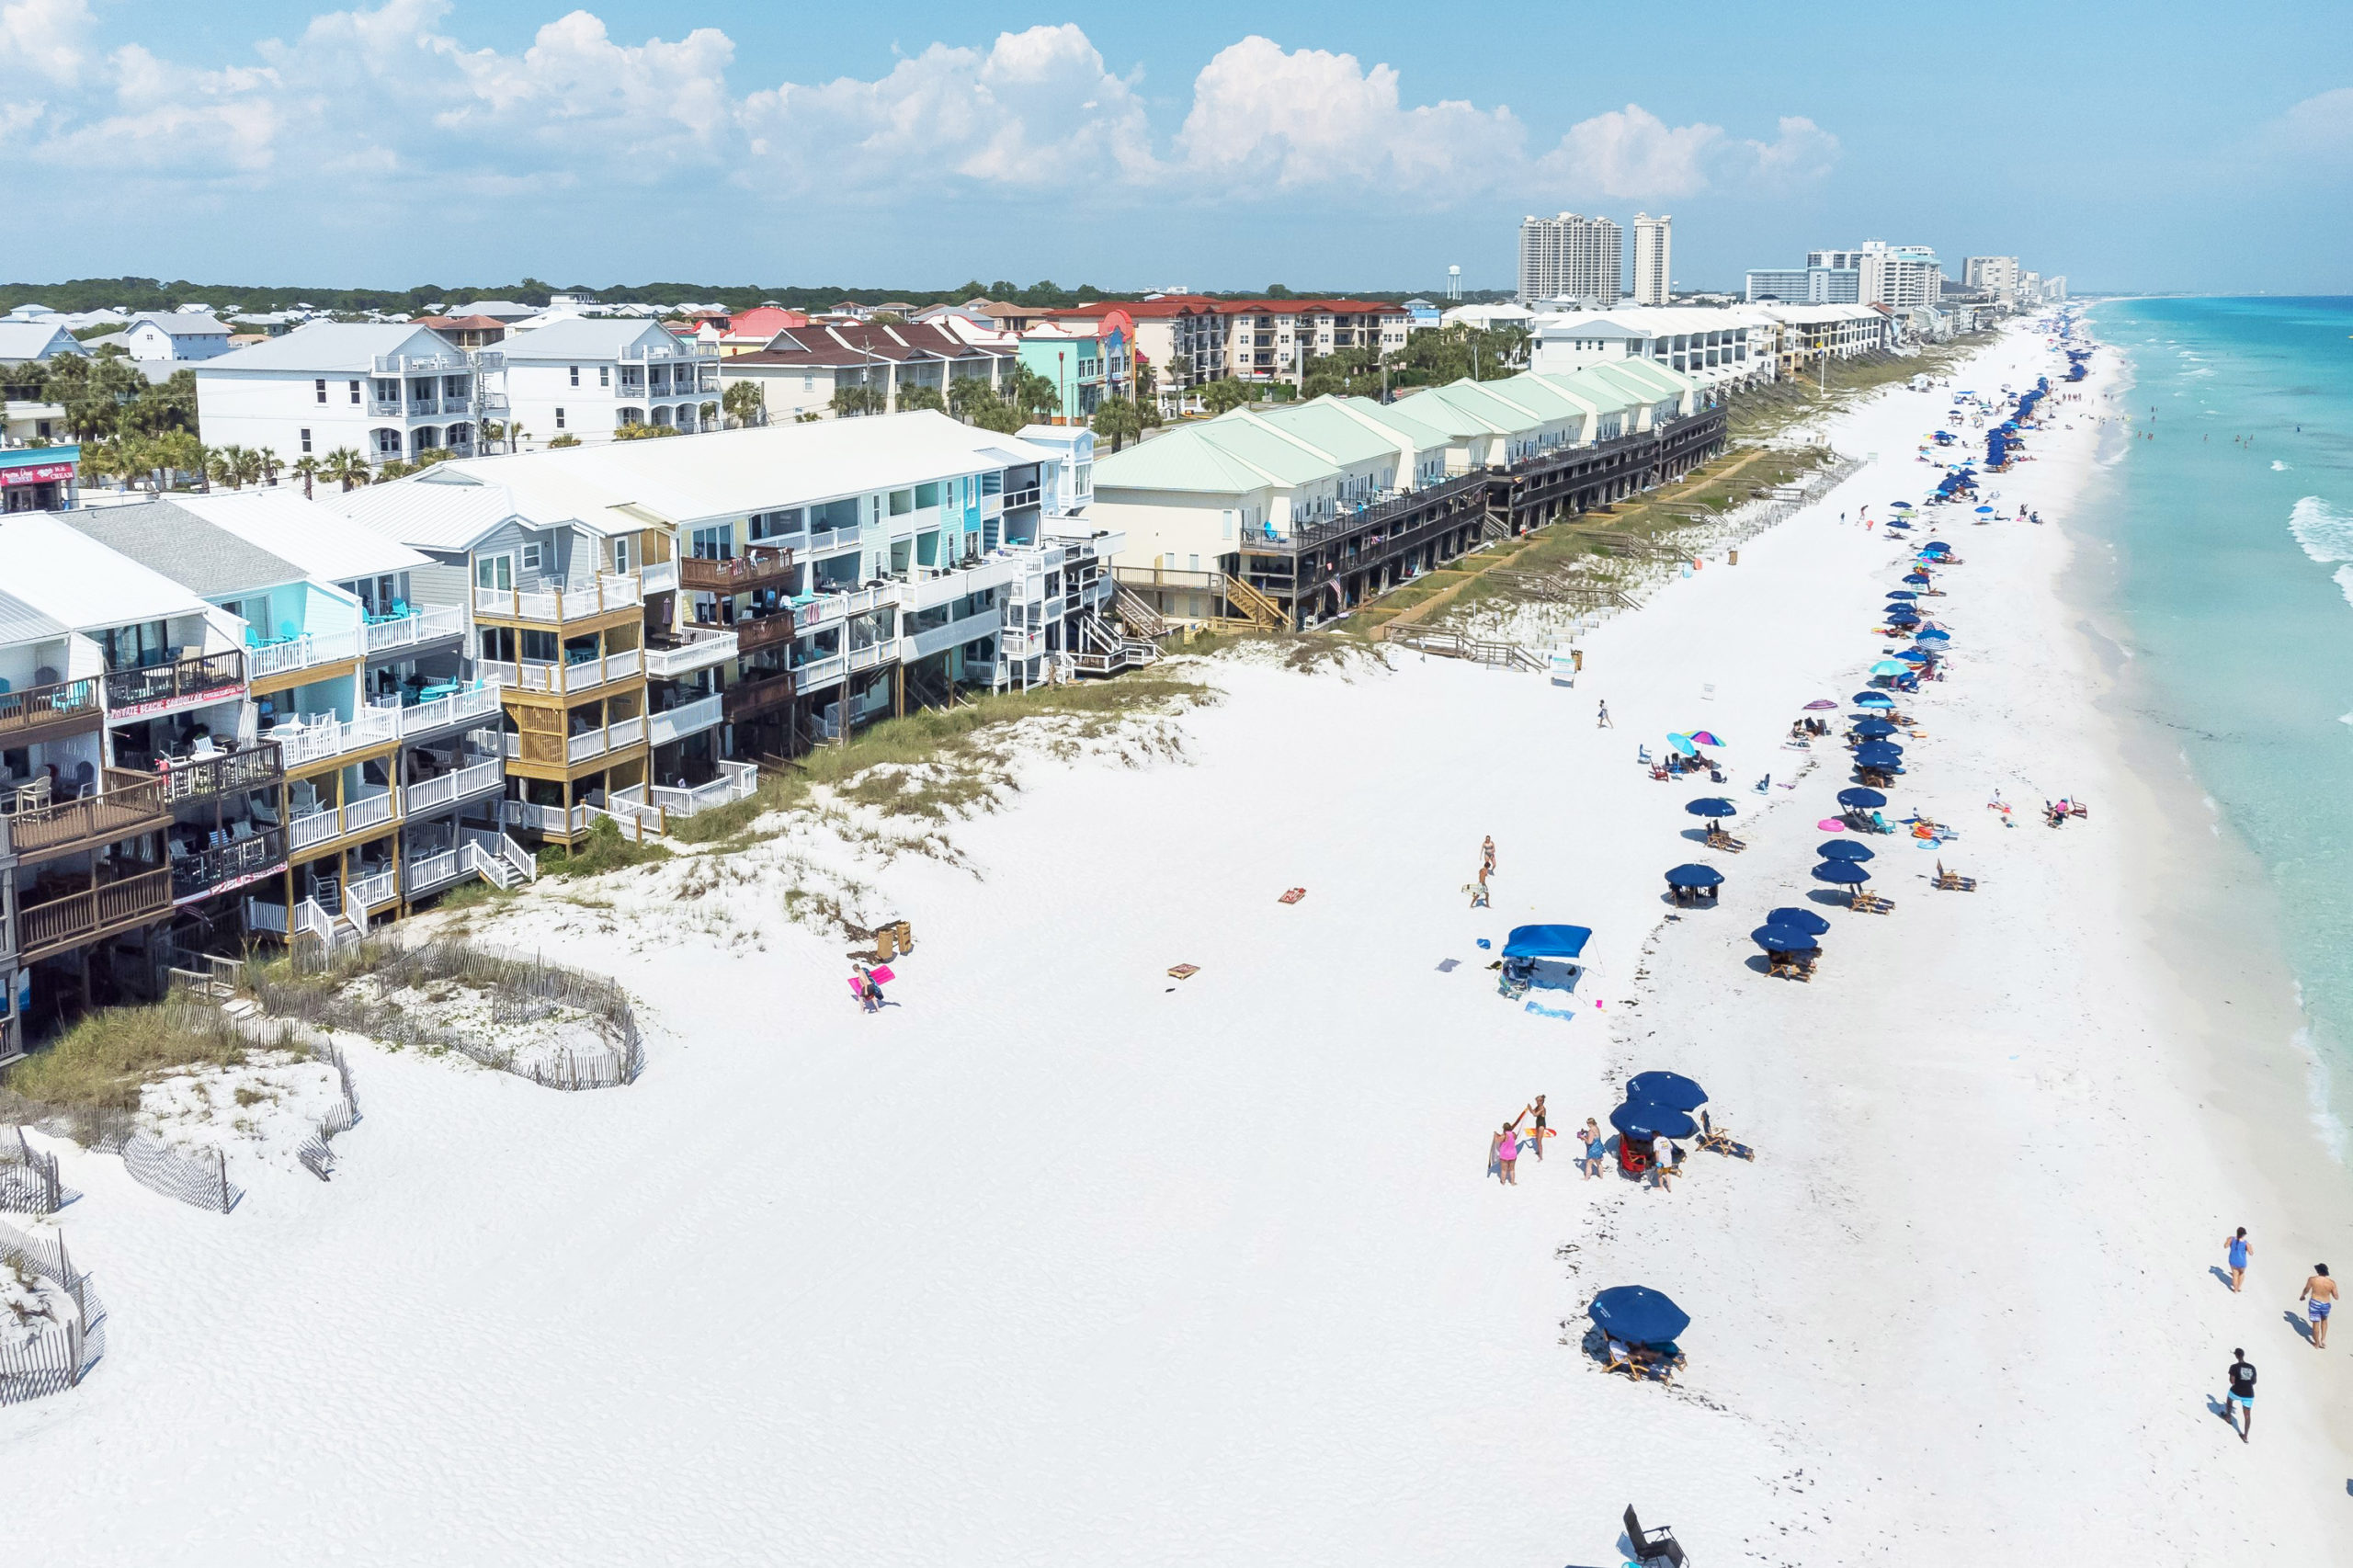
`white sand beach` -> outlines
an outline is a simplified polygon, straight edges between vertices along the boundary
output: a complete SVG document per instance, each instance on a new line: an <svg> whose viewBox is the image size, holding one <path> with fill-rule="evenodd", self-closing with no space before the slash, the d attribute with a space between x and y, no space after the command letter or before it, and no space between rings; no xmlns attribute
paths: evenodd
<svg viewBox="0 0 2353 1568"><path fill-rule="evenodd" d="M1805 701L1856 692L1883 644L1868 632L1907 554L1854 516L1927 488L1914 449L1947 399L1892 389L1829 427L1836 447L1876 460L1816 506L1590 634L1575 687L1431 658L1311 675L1232 658L1194 666L1223 697L1175 721L1182 756L1034 756L1007 807L949 830L960 859L864 858L819 835L732 858L681 903L682 867L540 887L484 935L614 972L642 1000L651 1066L632 1087L566 1096L460 1063L355 1047L362 1125L337 1140L333 1184L272 1172L229 1217L178 1207L69 1149L66 1232L111 1307L108 1357L74 1393L0 1411L0 1456L26 1540L55 1564L464 1563L1615 1564L1630 1501L1706 1563L2221 1562L2259 1549L2329 1562L2353 1457L2342 1420L2353 1338L2315 1353L2286 1319L2309 1263L2347 1238L2344 1181L2312 1120L2282 969L2235 919L2235 868L2173 752L2104 702L2120 651L2081 606L2097 577L2065 525L2097 468L2097 428L2063 408L1995 490L2047 523L1940 526L1964 563L1938 576L1950 674L1905 703L1920 730L1892 801L1960 828L1940 852L1873 837L1884 916L1837 909L1812 983L1768 979L1747 936L1769 907L1806 903L1845 749L1779 744ZM1483 1177L1488 1134L1541 1091L1561 1131L1606 1117L1626 1075L1655 1067L1695 1076L1755 1163L1694 1152L1671 1193L1579 1175L1564 1136L1509 1189ZM841 943L787 923L784 887L831 867L915 927L881 1015L851 1004ZM1693 1316L1673 1387L1607 1375L1582 1346L1590 1296L1621 1282L1663 1289ZM1477 941L1539 920L1592 926L1595 965L1564 1018L1503 999ZM1709 787L1653 781L1634 750L1695 726L1720 733L1745 853L1706 851L1683 805ZM1970 370L1981 390L2060 369L2039 334L2012 330ZM1727 873L1719 908L1672 911L1659 874L1699 858ZM2218 1413L2234 1346L2263 1372L2250 1445ZM2235 1224L2257 1243L2244 1296L2211 1273ZM1465 908L1483 835L1499 846L1493 910ZM2089 816L2052 831L2034 808L2064 794ZM1932 891L1938 854L1980 891Z"/></svg>

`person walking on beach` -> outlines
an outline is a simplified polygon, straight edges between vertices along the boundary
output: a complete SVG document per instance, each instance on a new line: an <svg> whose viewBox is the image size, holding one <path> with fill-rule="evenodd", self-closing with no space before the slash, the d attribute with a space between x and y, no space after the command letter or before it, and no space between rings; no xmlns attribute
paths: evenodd
<svg viewBox="0 0 2353 1568"><path fill-rule="evenodd" d="M2230 1275L2231 1290L2234 1293L2241 1293L2245 1273L2251 1256L2251 1244L2247 1240L2246 1228L2242 1226L2225 1241L2226 1261Z"/></svg>
<svg viewBox="0 0 2353 1568"><path fill-rule="evenodd" d="M1496 866L1496 853L1495 842L1491 835L1487 835L1483 841L1483 857L1484 872L1490 875L1495 873Z"/></svg>
<svg viewBox="0 0 2353 1568"><path fill-rule="evenodd" d="M2305 1302L2315 1348L2325 1349L2329 1314L2337 1297L2337 1284L2330 1276L2327 1264L2316 1263L2313 1273L2306 1281L2299 1298Z"/></svg>
<svg viewBox="0 0 2353 1568"><path fill-rule="evenodd" d="M2257 1370L2245 1359L2244 1348L2234 1348L2234 1360L2227 1371L2229 1389L2224 1413L2231 1417L2245 1443L2251 1434L2252 1406Z"/></svg>
<svg viewBox="0 0 2353 1568"><path fill-rule="evenodd" d="M1597 724L1597 728L1615 728L1608 709L1606 699L1601 699L1598 706Z"/></svg>
<svg viewBox="0 0 2353 1568"><path fill-rule="evenodd" d="M1491 907L1488 887L1488 868L1483 864L1477 874L1476 881L1472 891L1471 907L1474 909Z"/></svg>
<svg viewBox="0 0 2353 1568"><path fill-rule="evenodd" d="M1584 1154L1582 1164L1586 1179L1598 1179L1601 1176L1606 1149L1606 1141L1594 1119L1589 1117L1580 1135Z"/></svg>
<svg viewBox="0 0 2353 1568"><path fill-rule="evenodd" d="M1500 1179L1506 1185L1516 1185L1516 1163L1518 1156L1518 1135L1515 1124L1506 1124L1497 1134L1495 1145L1495 1159L1499 1168Z"/></svg>

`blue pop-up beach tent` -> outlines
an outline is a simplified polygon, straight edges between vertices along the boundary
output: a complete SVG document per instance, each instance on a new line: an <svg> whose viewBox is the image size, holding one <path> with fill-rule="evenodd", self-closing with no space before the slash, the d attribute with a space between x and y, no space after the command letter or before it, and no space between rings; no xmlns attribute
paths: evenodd
<svg viewBox="0 0 2353 1568"><path fill-rule="evenodd" d="M1518 996L1531 987L1574 992L1586 968L1581 955L1592 934L1589 928L1569 925L1529 925L1512 928L1503 949L1503 970L1498 987L1507 995Z"/></svg>
<svg viewBox="0 0 2353 1568"><path fill-rule="evenodd" d="M1529 925L1513 928L1503 949L1504 958L1558 959L1574 960L1580 957L1592 934L1589 928L1568 925Z"/></svg>

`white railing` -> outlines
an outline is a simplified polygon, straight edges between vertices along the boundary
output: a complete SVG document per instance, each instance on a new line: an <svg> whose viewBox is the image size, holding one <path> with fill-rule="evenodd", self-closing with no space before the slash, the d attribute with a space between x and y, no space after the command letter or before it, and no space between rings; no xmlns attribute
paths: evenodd
<svg viewBox="0 0 2353 1568"><path fill-rule="evenodd" d="M567 757L569 762L577 763L601 755L610 748L604 730L593 730L567 738Z"/></svg>
<svg viewBox="0 0 2353 1568"><path fill-rule="evenodd" d="M585 832L588 824L587 810L583 805L570 808L509 801L504 803L504 817L507 824L538 831L544 835L569 835Z"/></svg>
<svg viewBox="0 0 2353 1568"><path fill-rule="evenodd" d="M404 787L405 803L404 815L412 817L445 806L460 798L503 783L505 767L500 760L493 759L468 765L446 774Z"/></svg>
<svg viewBox="0 0 2353 1568"><path fill-rule="evenodd" d="M372 653L460 633L464 630L464 611L456 606L426 608L396 619L369 622L363 630L366 651Z"/></svg>
<svg viewBox="0 0 2353 1568"><path fill-rule="evenodd" d="M311 812L290 818L288 824L288 842L290 849L298 851L335 838L339 835L339 815L335 807L327 807Z"/></svg>
<svg viewBox="0 0 2353 1568"><path fill-rule="evenodd" d="M892 651L892 644L887 642L875 642L861 648L853 648L847 655L847 669L853 673L864 670L882 662Z"/></svg>
<svg viewBox="0 0 2353 1568"><path fill-rule="evenodd" d="M642 593L649 594L674 591L678 587L678 565L674 560L647 563L641 568L639 574Z"/></svg>
<svg viewBox="0 0 2353 1568"><path fill-rule="evenodd" d="M404 889L411 897L457 877L465 869L460 850L454 848L409 859L404 869Z"/></svg>
<svg viewBox="0 0 2353 1568"><path fill-rule="evenodd" d="M507 589L476 586L472 592L475 613L508 619L560 622L591 617L642 604L642 595L638 576L599 574L594 587L569 591Z"/></svg>
<svg viewBox="0 0 2353 1568"><path fill-rule="evenodd" d="M645 719L640 715L608 722L607 729L609 748L616 749L637 744L645 737Z"/></svg>
<svg viewBox="0 0 2353 1568"><path fill-rule="evenodd" d="M353 833L392 822L398 806L398 790L387 789L347 804L343 807L345 833Z"/></svg>
<svg viewBox="0 0 2353 1568"><path fill-rule="evenodd" d="M545 662L485 662L478 666L483 679L493 686L510 686L521 690L563 695L583 693L610 683L635 678L645 666L642 650L629 649L589 659L559 664Z"/></svg>
<svg viewBox="0 0 2353 1568"><path fill-rule="evenodd" d="M282 722L266 733L263 737L282 746L283 766L290 770L314 761L397 740L402 726L396 709L365 709L347 723L327 715L306 722Z"/></svg>
<svg viewBox="0 0 2353 1568"><path fill-rule="evenodd" d="M425 702L381 710L395 714L399 733L404 736L415 735L496 713L501 704L496 687L486 685L480 688L457 692Z"/></svg>
<svg viewBox="0 0 2353 1568"><path fill-rule="evenodd" d="M460 846L459 853L466 869L478 874L496 887L504 891L512 885L512 873L498 856L486 850L479 844L470 840Z"/></svg>
<svg viewBox="0 0 2353 1568"><path fill-rule="evenodd" d="M362 914L396 901L398 890L398 873L396 869L388 869L382 872L351 881L345 890L344 899L347 915L356 906Z"/></svg>
<svg viewBox="0 0 2353 1568"><path fill-rule="evenodd" d="M654 786L651 790L652 803L673 815L689 815L751 796L756 790L758 776L756 765L741 762L722 761L718 764L722 776L700 785L689 787Z"/></svg>
<svg viewBox="0 0 2353 1568"><path fill-rule="evenodd" d="M658 678L676 678L712 665L736 655L740 652L738 634L734 631L709 631L689 630L683 632L687 640L674 648L649 648L643 653L646 674Z"/></svg>
<svg viewBox="0 0 2353 1568"><path fill-rule="evenodd" d="M248 647L246 653L249 682L324 664L347 662L358 656L358 642L352 631L347 631L314 633L306 632L286 641Z"/></svg>
<svg viewBox="0 0 2353 1568"><path fill-rule="evenodd" d="M284 905L248 897L244 903L248 929L284 937L288 931L289 912Z"/></svg>
<svg viewBox="0 0 2353 1568"><path fill-rule="evenodd" d="M901 598L899 584L883 584L876 586L847 592L819 595L809 603L796 606L793 611L796 629L804 629L899 603Z"/></svg>
<svg viewBox="0 0 2353 1568"><path fill-rule="evenodd" d="M722 721L722 699L714 694L652 715L649 733L654 744L661 745L712 727Z"/></svg>
<svg viewBox="0 0 2353 1568"><path fill-rule="evenodd" d="M840 680L846 673L846 661L842 655L836 654L808 662L792 669L795 691L803 692L819 688Z"/></svg>

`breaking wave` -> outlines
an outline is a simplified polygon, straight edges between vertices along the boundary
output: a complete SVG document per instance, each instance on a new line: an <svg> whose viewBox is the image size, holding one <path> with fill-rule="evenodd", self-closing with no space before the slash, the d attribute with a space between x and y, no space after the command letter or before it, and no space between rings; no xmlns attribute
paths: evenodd
<svg viewBox="0 0 2353 1568"><path fill-rule="evenodd" d="M2309 558L2321 564L2353 561L2353 517L2336 509L2320 496L2305 496L2292 506L2288 527Z"/></svg>

